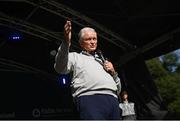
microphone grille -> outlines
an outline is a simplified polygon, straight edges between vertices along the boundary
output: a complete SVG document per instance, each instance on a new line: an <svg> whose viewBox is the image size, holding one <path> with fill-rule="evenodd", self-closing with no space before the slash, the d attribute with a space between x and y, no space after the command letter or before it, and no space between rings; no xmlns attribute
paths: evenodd
<svg viewBox="0 0 180 121"><path fill-rule="evenodd" d="M100 54L102 54L102 52L99 48L96 52Z"/></svg>

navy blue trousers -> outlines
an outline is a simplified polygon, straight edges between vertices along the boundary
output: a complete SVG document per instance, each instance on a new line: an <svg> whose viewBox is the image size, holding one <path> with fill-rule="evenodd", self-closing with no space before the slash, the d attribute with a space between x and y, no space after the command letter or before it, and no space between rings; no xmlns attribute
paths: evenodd
<svg viewBox="0 0 180 121"><path fill-rule="evenodd" d="M113 96L109 95L101 94L96 94L98 95L94 95L82 96L77 99L77 109L80 115L80 118L84 120L119 120L121 119L120 114L119 104L118 99Z"/></svg>

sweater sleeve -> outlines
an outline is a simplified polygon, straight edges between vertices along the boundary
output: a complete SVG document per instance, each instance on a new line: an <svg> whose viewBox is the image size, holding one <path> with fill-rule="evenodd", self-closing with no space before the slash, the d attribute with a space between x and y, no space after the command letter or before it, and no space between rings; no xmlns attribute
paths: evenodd
<svg viewBox="0 0 180 121"><path fill-rule="evenodd" d="M121 90L121 81L119 77L118 78L118 73L116 73L113 77L113 78L116 83L118 90L117 89L118 96L120 94Z"/></svg>
<svg viewBox="0 0 180 121"><path fill-rule="evenodd" d="M72 65L70 64L69 59L69 45L67 43L63 42L62 43L58 49L58 51L55 57L55 61L54 68L56 72L62 74L66 74L70 72L71 68Z"/></svg>

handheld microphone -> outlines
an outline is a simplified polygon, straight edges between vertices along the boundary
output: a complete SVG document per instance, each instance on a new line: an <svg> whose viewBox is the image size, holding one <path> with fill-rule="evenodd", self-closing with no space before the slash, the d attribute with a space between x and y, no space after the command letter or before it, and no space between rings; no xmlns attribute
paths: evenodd
<svg viewBox="0 0 180 121"><path fill-rule="evenodd" d="M103 55L101 51L102 50L98 50L96 51L97 53L100 57L103 63L106 61L106 60Z"/></svg>
<svg viewBox="0 0 180 121"><path fill-rule="evenodd" d="M107 62L107 59L105 59L101 51L102 50L98 50L96 51L97 53L100 57L103 63L105 63L106 60ZM106 70L107 72L111 74L111 71L110 70Z"/></svg>

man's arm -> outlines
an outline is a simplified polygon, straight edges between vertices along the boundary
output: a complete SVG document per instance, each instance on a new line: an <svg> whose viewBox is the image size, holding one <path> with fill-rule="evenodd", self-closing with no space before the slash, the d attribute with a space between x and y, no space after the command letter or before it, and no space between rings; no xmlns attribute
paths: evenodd
<svg viewBox="0 0 180 121"><path fill-rule="evenodd" d="M116 83L118 90L117 89L118 96L120 94L121 90L121 81L119 77L117 72L115 72L115 75L114 73L113 78Z"/></svg>
<svg viewBox="0 0 180 121"><path fill-rule="evenodd" d="M63 41L61 45L58 49L58 51L56 55L55 60L54 69L57 71L55 72L62 73L60 74L66 73L67 69L68 60L69 48L69 46L65 43Z"/></svg>
<svg viewBox="0 0 180 121"><path fill-rule="evenodd" d="M56 72L61 73L68 73L68 66L67 68L68 64L68 61L69 49L71 42L71 23L70 21L66 21L66 24L64 26L64 36L65 40L64 40L59 48L55 58L55 62L54 67L56 71Z"/></svg>
<svg viewBox="0 0 180 121"><path fill-rule="evenodd" d="M113 78L116 83L118 90L117 92L118 94L119 95L121 91L121 86L120 77L119 79L118 74L115 70L112 63L108 61L105 61L104 65L104 69L109 72L111 73L109 74L111 74Z"/></svg>

